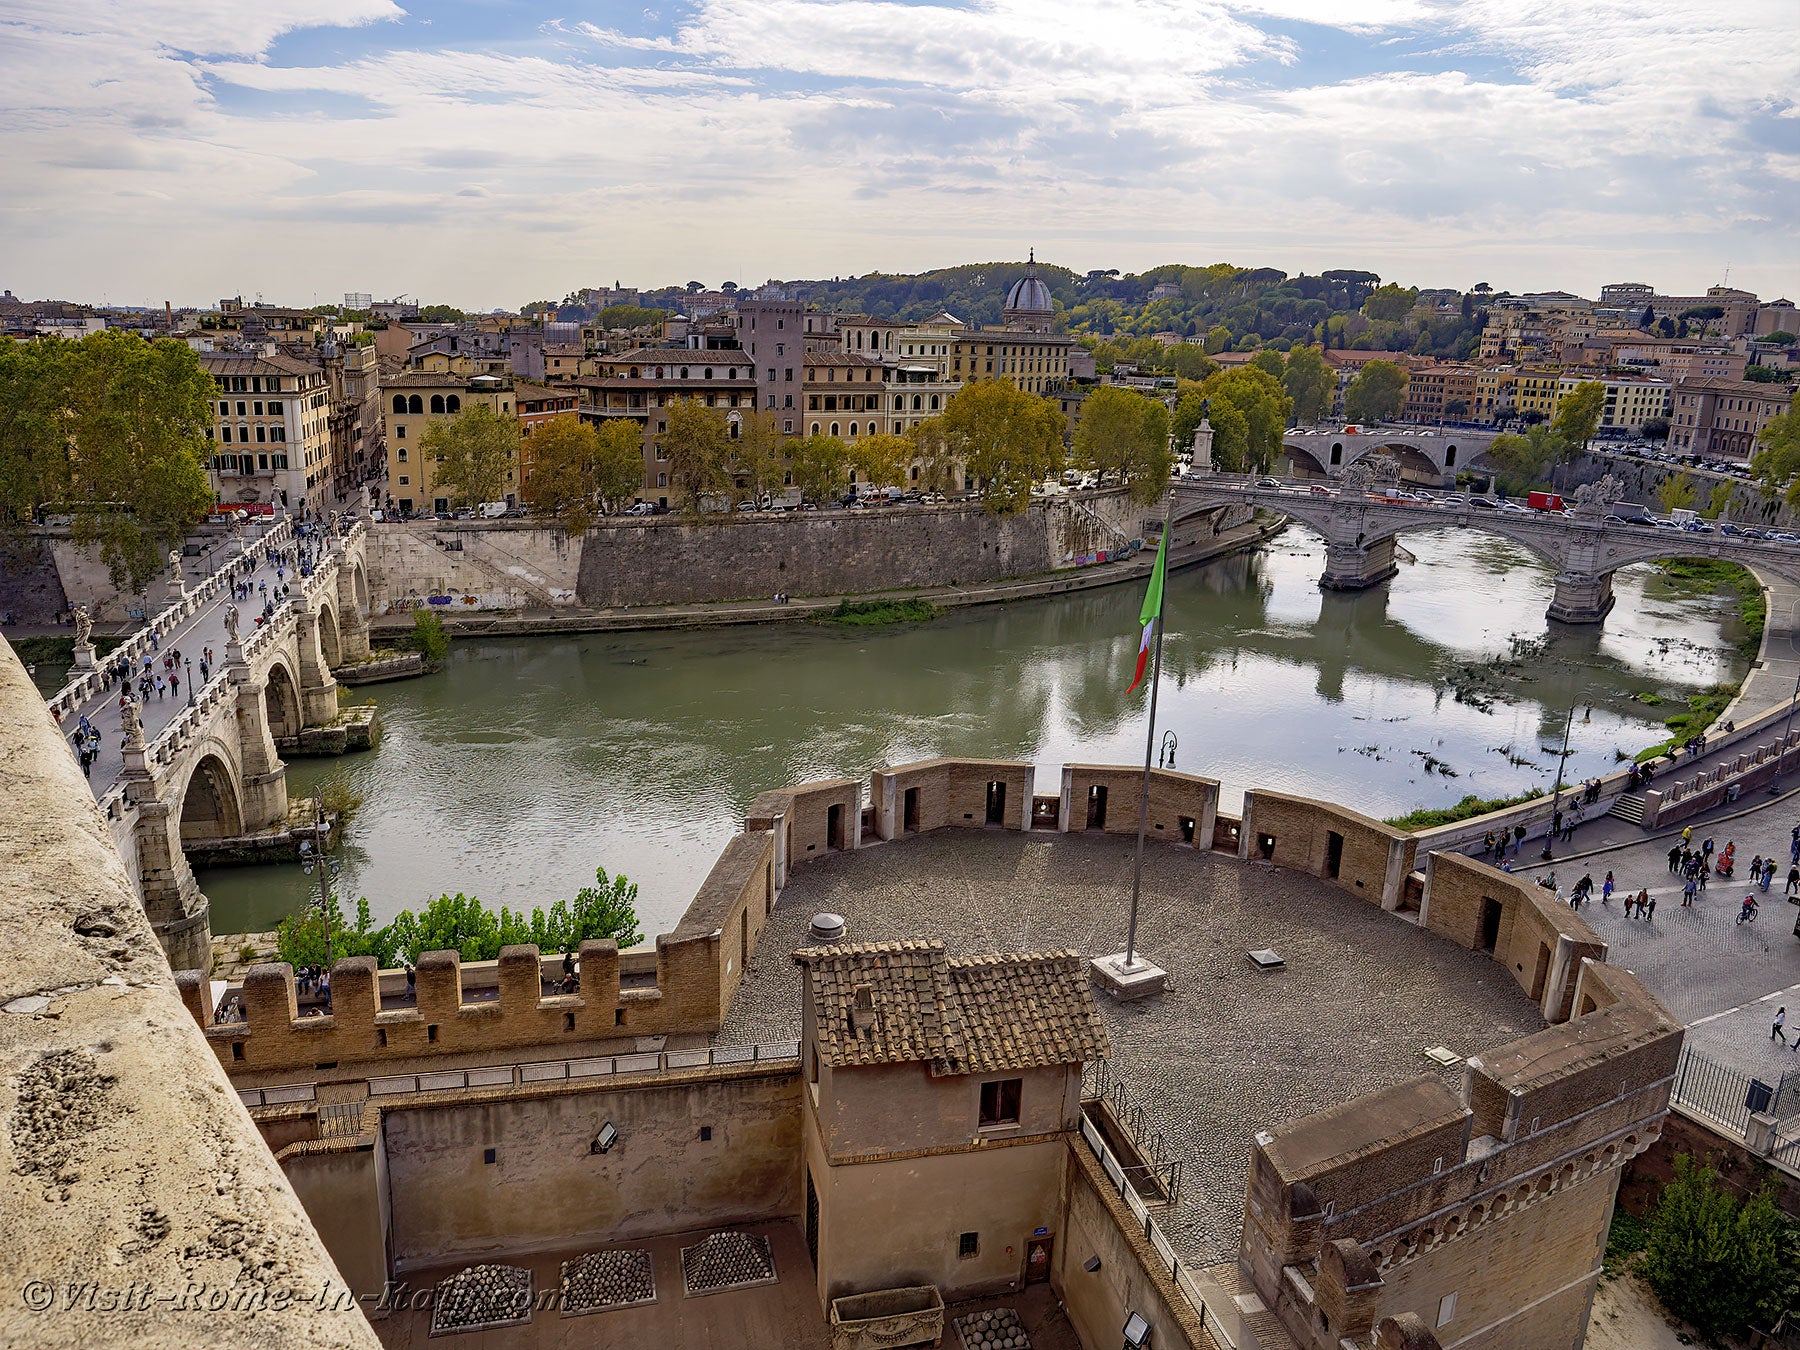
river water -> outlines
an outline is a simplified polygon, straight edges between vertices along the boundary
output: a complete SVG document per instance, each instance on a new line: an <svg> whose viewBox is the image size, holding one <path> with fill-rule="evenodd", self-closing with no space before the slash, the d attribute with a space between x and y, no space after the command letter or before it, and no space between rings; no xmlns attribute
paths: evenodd
<svg viewBox="0 0 1800 1350"><path fill-rule="evenodd" d="M938 754L1034 760L1041 793L1057 790L1051 768L1068 761L1141 763L1145 730L1144 694L1125 695L1138 641L1139 586L1120 586L1074 596L965 610L922 625L855 631L811 624L473 641L458 645L441 675L359 691L379 703L385 736L371 754L290 765L290 790L305 795L331 774L344 774L366 798L347 835L338 887L347 904L366 894L377 919L458 890L515 909L570 898L602 866L636 880L646 934L671 928L759 790ZM1454 530L1406 538L1415 560L1384 586L1353 595L1319 591L1323 544L1294 530L1259 551L1172 575L1159 725L1176 732L1179 768L1221 778L1226 810L1253 786L1324 796L1378 816L1551 785L1565 718L1574 703L1570 777L1597 773L1664 735L1659 710L1629 697L1641 690L1670 695L1743 675L1734 603L1641 566L1615 575L1616 607L1602 627L1548 629L1551 572L1507 540ZM216 933L271 927L316 885L293 865L203 871ZM1513 672L1471 669L1511 654L1518 642L1540 643Z"/></svg>

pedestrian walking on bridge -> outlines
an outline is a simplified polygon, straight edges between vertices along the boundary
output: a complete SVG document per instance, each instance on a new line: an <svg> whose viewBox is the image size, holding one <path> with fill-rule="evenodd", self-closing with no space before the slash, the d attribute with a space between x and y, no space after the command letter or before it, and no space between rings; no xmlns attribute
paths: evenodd
<svg viewBox="0 0 1800 1350"><path fill-rule="evenodd" d="M1786 1042L1784 1029L1787 1021L1785 1006L1781 1006L1775 1016L1770 1039L1780 1039L1785 1046Z"/></svg>

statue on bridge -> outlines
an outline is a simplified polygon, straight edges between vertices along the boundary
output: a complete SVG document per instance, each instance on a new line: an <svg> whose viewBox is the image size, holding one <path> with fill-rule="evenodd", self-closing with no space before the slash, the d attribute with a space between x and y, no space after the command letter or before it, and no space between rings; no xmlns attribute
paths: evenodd
<svg viewBox="0 0 1800 1350"><path fill-rule="evenodd" d="M75 643L78 647L90 645L93 626L92 618L86 605L78 604L73 607L72 616L75 632Z"/></svg>
<svg viewBox="0 0 1800 1350"><path fill-rule="evenodd" d="M1574 511L1578 518L1599 520L1605 517L1613 505L1624 498L1624 487L1620 480L1609 472L1596 482L1578 486L1574 493Z"/></svg>
<svg viewBox="0 0 1800 1350"><path fill-rule="evenodd" d="M1372 454L1354 461L1343 469L1340 479L1341 493L1346 496L1359 496L1398 481L1400 474L1399 463L1393 457L1381 454Z"/></svg>
<svg viewBox="0 0 1800 1350"><path fill-rule="evenodd" d="M334 537L340 534L340 514L335 508L329 512L328 522L329 534Z"/></svg>
<svg viewBox="0 0 1800 1350"><path fill-rule="evenodd" d="M128 750L140 750L146 747L141 713L137 701L129 698L123 701L121 709L121 720L124 737L124 748Z"/></svg>
<svg viewBox="0 0 1800 1350"><path fill-rule="evenodd" d="M240 611L235 603L227 603L224 612L224 620L227 632L228 642L236 644L239 640Z"/></svg>
<svg viewBox="0 0 1800 1350"><path fill-rule="evenodd" d="M171 549L167 556L173 580L180 584L183 580L182 569L182 556L179 550Z"/></svg>

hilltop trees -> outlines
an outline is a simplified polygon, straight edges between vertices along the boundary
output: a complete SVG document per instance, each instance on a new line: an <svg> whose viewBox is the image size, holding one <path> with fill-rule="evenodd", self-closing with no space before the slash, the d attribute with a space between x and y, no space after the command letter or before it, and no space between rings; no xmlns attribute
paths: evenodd
<svg viewBox="0 0 1800 1350"><path fill-rule="evenodd" d="M205 468L215 386L190 348L173 340L150 342L109 330L76 342L50 340L27 343L0 340L0 542L14 544L42 512L67 513L77 543L97 544L116 586L139 592L164 565L167 546L184 536L214 502Z"/></svg>

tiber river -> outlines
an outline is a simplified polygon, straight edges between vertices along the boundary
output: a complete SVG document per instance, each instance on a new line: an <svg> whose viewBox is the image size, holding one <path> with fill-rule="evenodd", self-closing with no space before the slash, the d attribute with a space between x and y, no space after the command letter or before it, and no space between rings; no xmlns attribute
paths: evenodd
<svg viewBox="0 0 1800 1350"><path fill-rule="evenodd" d="M766 788L938 755L1028 759L1040 766L1040 792L1057 790L1051 768L1067 761L1142 762L1145 700L1125 694L1137 643L1140 586L1122 585L1080 595L962 611L926 624L865 631L806 624L462 642L438 676L372 688L386 731L377 751L337 761L297 760L290 769L291 791L304 795L328 774L345 772L366 800L349 830L338 887L348 914L364 894L378 919L458 890L515 909L572 897L600 865L636 880L646 934L672 928L755 794ZM1324 796L1379 816L1550 786L1567 710L1575 703L1570 778L1595 774L1665 735L1658 711L1628 697L1644 690L1670 695L1743 675L1734 603L1641 565L1616 574L1617 605L1603 627L1561 628L1520 668L1492 675L1464 702L1471 668L1545 639L1552 573L1524 549L1482 533L1449 531L1407 537L1414 561L1384 586L1358 594L1321 593L1322 543L1295 530L1261 551L1172 575L1160 723L1178 736L1178 768L1221 778L1228 811L1251 785ZM312 883L295 865L205 871L215 932L266 928L301 904Z"/></svg>

